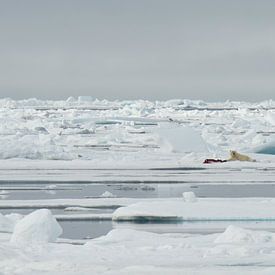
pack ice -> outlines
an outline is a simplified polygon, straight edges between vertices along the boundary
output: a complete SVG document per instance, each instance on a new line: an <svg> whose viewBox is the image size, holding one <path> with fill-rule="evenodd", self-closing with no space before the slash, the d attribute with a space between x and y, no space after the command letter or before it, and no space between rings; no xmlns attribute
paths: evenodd
<svg viewBox="0 0 275 275"><path fill-rule="evenodd" d="M126 163L134 160L137 164L146 160L153 162L165 156L172 160L188 155L188 159L198 161L197 153L209 158L217 153L220 157L231 148L242 152L274 153L274 141L272 130L274 123L274 109L275 103L271 101L257 103L239 102L230 102L210 103L199 101L182 100L160 101L153 102L144 100L128 101L111 101L94 99L90 97L80 97L76 99L70 98L66 101L46 101L35 99L22 100L0 99L0 110L0 159L9 159L68 160L94 160L98 163L106 163L106 160L114 161L118 158Z"/></svg>

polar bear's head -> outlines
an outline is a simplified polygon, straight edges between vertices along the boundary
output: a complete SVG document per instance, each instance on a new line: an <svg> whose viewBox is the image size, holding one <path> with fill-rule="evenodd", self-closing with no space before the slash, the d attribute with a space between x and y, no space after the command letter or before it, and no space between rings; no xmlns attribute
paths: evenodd
<svg viewBox="0 0 275 275"><path fill-rule="evenodd" d="M237 154L237 151L231 150L230 149L230 154L231 158L236 158Z"/></svg>

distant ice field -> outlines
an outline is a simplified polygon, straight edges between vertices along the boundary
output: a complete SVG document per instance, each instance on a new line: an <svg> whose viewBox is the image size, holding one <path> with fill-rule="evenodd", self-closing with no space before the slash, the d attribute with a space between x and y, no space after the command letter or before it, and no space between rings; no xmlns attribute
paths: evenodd
<svg viewBox="0 0 275 275"><path fill-rule="evenodd" d="M181 100L159 101L153 102L141 100L135 101L115 101L99 100L80 96L78 99L73 98L63 101L45 101L34 99L16 101L9 99L0 99L0 159L63 160L94 160L98 165L115 162L136 163L153 162L157 160L168 161L177 161L186 157L190 160L200 160L204 157L228 157L228 150L233 149L244 152L270 154L274 154L275 150L275 101L269 101L257 103L235 102L211 103L200 101Z"/></svg>

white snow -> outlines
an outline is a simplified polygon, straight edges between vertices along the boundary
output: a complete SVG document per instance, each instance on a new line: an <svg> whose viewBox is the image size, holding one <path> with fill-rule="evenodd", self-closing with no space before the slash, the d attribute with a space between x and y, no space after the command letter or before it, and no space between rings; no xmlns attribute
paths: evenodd
<svg viewBox="0 0 275 275"><path fill-rule="evenodd" d="M62 229L55 219L52 215L50 210L46 209L37 210L26 216L18 222L16 223L10 242L15 245L24 246L32 244L39 244L43 243L54 242L62 233Z"/></svg>
<svg viewBox="0 0 275 275"><path fill-rule="evenodd" d="M127 229L116 229L99 238L88 241L85 245L74 245L61 240L57 243L37 243L38 246L18 247L3 238L0 248L1 264L1 270L6 274L90 274L195 274L211 274L215 275L226 274L274 274L274 255L275 243L273 237L273 233L253 231L241 228L236 228L229 226L224 233L204 235L176 234L159 234Z"/></svg>
<svg viewBox="0 0 275 275"><path fill-rule="evenodd" d="M184 126L180 126L170 125L166 123L160 124L160 128L156 130L156 131L160 138L160 143L159 141L160 146L163 151L171 152L181 152L185 153L196 152L202 152L209 153L207 144L202 138L198 132L189 127Z"/></svg>
<svg viewBox="0 0 275 275"><path fill-rule="evenodd" d="M106 191L100 195L100 197L105 198L112 198L117 197L115 195L108 191Z"/></svg>
<svg viewBox="0 0 275 275"><path fill-rule="evenodd" d="M196 196L194 192L185 192L182 194L185 202L196 202L197 200Z"/></svg>
<svg viewBox="0 0 275 275"><path fill-rule="evenodd" d="M188 201L172 199L167 199L163 201L141 202L123 207L117 209L113 214L113 220L159 220L166 221L164 220L185 221L201 221L205 220L209 221L244 220L244 221L251 220L275 220L275 199L245 198L238 199L224 198L207 198L203 199L199 199L195 202L191 203ZM190 196L188 193L188 199Z"/></svg>
<svg viewBox="0 0 275 275"><path fill-rule="evenodd" d="M17 101L9 99L0 99L0 159L14 159L19 158L45 160L95 160L97 164L104 163L108 160L113 163L118 159L127 163L133 162L137 165L145 160L152 163L165 157L171 161L175 161L191 152L199 153L206 157L215 154L222 154L230 149L234 149L245 152L269 142L273 134L271 128L274 124L274 101L269 101L257 103L239 102L229 102L211 103L188 100L173 100L165 102L158 101L152 102L143 100L129 101L116 101L98 100L90 97L82 96L77 99L72 98L62 101L46 101L35 99L30 99ZM195 153L190 159L199 161Z"/></svg>
<svg viewBox="0 0 275 275"><path fill-rule="evenodd" d="M216 243L256 243L271 242L275 242L275 234L273 233L262 231L255 231L246 229L232 225L229 225L223 233L218 236L214 241Z"/></svg>
<svg viewBox="0 0 275 275"><path fill-rule="evenodd" d="M275 159L274 150L275 101L255 102L219 102L213 103L180 99L153 102L144 100L114 101L100 100L84 96L76 98L71 97L64 101L49 101L32 98L25 100L0 99L0 181L8 181L2 189L1 199L6 199L7 189L10 196L17 195L12 181L19 185L24 181L40 190L56 191L63 182L110 184L124 182L127 189L151 185L165 191L165 184L173 181L187 185L206 184L274 184ZM38 210L24 217L18 214L0 215L0 269L3 274L188 274L256 274L275 274L274 259L275 244L274 232L254 231L234 225L234 221L249 221L271 223L268 228L272 229L272 224L275 219L275 199L267 198L199 198L192 192L184 192L179 198L116 198L106 190L100 198L29 200L0 200L0 208L58 208L60 212L54 215L47 209ZM197 221L233 222L223 233L202 235L192 234L159 234L119 228L122 224L118 220L140 220L174 221L181 226ZM85 245L55 242L62 231L56 220L110 220L112 218L115 229L105 236L88 241ZM203 165L204 158L229 158L229 150L235 150L247 154L258 161L254 163L231 162ZM90 213L93 207L114 209L120 207L112 213ZM76 213L61 213L62 209ZM22 186L26 193L29 186Z"/></svg>
<svg viewBox="0 0 275 275"><path fill-rule="evenodd" d="M5 216L0 213L0 231L3 232L12 232L13 228L14 228L14 224L15 224L12 218L10 220L10 218Z"/></svg>

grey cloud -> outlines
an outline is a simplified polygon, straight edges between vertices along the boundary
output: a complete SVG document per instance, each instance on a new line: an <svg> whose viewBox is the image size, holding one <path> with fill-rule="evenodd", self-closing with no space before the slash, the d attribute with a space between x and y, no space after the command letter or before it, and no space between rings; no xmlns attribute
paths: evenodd
<svg viewBox="0 0 275 275"><path fill-rule="evenodd" d="M57 1L13 0L8 1L0 0L0 96L19 98L31 97L46 98L65 98L72 95L91 95L98 98L121 99L141 98L154 99L187 98L210 100L261 100L274 98L275 46L274 30L275 26L275 2L266 0L261 1L213 0L182 1L142 0L137 1L121 0L111 1L103 0L85 1L61 0Z"/></svg>

